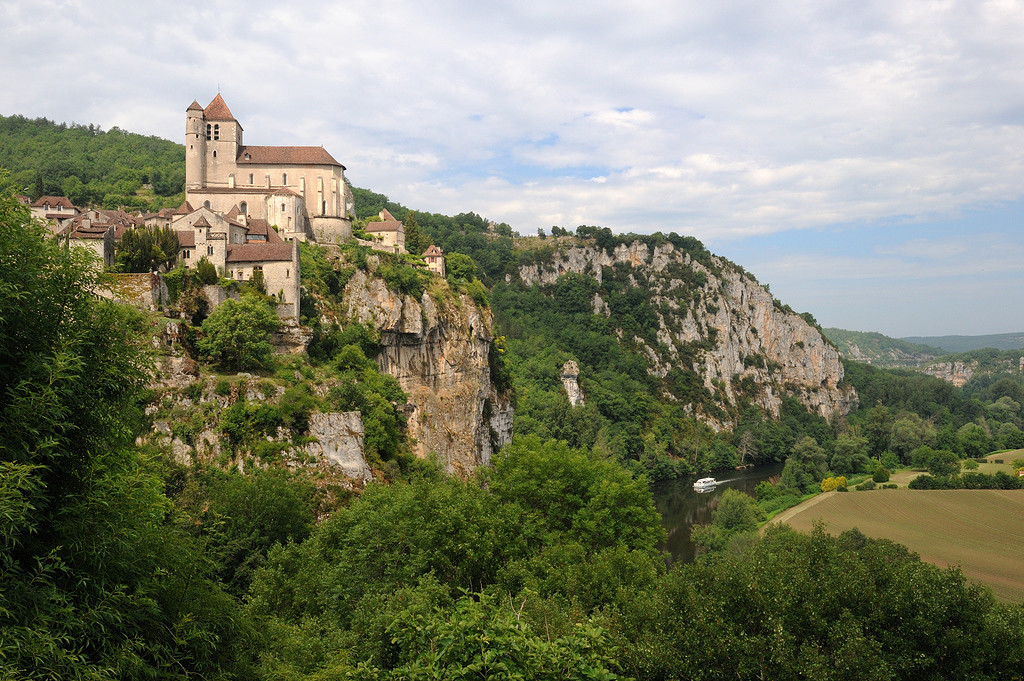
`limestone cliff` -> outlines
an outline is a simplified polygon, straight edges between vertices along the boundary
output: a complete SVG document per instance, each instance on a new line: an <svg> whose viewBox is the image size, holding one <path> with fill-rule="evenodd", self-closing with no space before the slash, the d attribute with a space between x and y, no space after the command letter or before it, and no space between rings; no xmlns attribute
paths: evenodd
<svg viewBox="0 0 1024 681"><path fill-rule="evenodd" d="M449 470L465 474L479 465L488 463L493 452L511 439L513 410L509 396L499 394L491 380L489 357L493 337L491 312L477 306L469 296L449 293L436 299L427 292L419 299L390 290L381 279L359 270L348 281L342 294L342 307L348 318L370 326L379 332L382 350L377 360L381 370L395 377L409 397L408 423L410 436L416 440L412 450L419 456L435 453Z"/></svg>
<svg viewBox="0 0 1024 681"><path fill-rule="evenodd" d="M649 306L657 314L657 330L647 338L626 338L646 357L650 374L663 377L674 369L694 372L708 397L693 403L694 414L717 429L733 426L744 397L776 416L786 395L792 395L811 410L826 418L847 413L858 401L853 388L842 384L843 370L838 351L809 322L773 299L766 289L738 267L721 258L702 252L699 261L669 241L653 246L639 241L606 250L576 242L555 252L549 260L518 268L523 284L554 284L564 273L586 274L601 283L605 277L615 276L621 284L647 290ZM593 295L594 314L612 314L600 293Z"/></svg>

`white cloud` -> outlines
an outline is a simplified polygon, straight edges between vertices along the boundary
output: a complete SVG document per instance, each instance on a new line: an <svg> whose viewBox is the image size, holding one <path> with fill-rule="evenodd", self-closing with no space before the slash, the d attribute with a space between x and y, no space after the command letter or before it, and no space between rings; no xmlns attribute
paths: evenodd
<svg viewBox="0 0 1024 681"><path fill-rule="evenodd" d="M718 242L840 224L915 223L1021 197L1024 183L1024 6L1011 1L895 3L879 0L766 3L754 0L555 3L541 1L481 3L453 0L432 3L311 0L300 9L261 0L243 4L216 1L195 7L117 0L1 4L0 112L125 128L179 140L184 109L196 97L205 105L219 88L254 144L322 144L347 166L357 183L418 209L450 213L472 210L528 233L551 225L602 224L620 231L675 231ZM917 251L879 253L880 260L942 260L944 244L908 244Z"/></svg>

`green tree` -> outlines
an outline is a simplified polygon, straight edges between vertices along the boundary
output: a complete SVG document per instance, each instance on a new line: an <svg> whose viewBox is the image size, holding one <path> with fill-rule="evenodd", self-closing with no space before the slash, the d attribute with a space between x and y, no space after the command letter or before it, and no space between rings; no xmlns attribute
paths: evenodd
<svg viewBox="0 0 1024 681"><path fill-rule="evenodd" d="M256 369L266 366L274 352L269 340L270 333L278 329L278 320L276 315L265 302L252 295L246 295L240 300L229 299L216 308L202 323L202 335L197 344L201 354L227 371L239 371Z"/></svg>
<svg viewBox="0 0 1024 681"><path fill-rule="evenodd" d="M816 489L826 473L826 459L824 451L812 437L802 436L793 447L791 454L787 459L779 482L784 488L799 489L804 495Z"/></svg>
<svg viewBox="0 0 1024 681"><path fill-rule="evenodd" d="M424 238L420 233L419 228L414 211L409 211L404 221L405 247L408 252L417 255L421 254L430 244L424 242L430 240Z"/></svg>
<svg viewBox="0 0 1024 681"><path fill-rule="evenodd" d="M118 271L140 273L154 271L167 271L174 267L177 261L180 247L176 231L169 227L146 226L124 231L117 248L115 256Z"/></svg>
<svg viewBox="0 0 1024 681"><path fill-rule="evenodd" d="M736 489L726 489L718 500L718 503L712 514L712 522L708 525L694 527L691 535L694 542L706 550L722 550L735 535L754 532L758 529L759 523L766 519L765 513L752 497Z"/></svg>
<svg viewBox="0 0 1024 681"><path fill-rule="evenodd" d="M960 445L965 456L969 458L977 458L985 455L992 451L992 446L991 439L985 429L977 423L967 423L959 429L957 434Z"/></svg>
<svg viewBox="0 0 1024 681"><path fill-rule="evenodd" d="M135 429L141 419L139 393L148 377L143 345L148 326L138 312L94 297L93 255L84 249L61 247L10 195L0 196L0 432L0 654L0 677L26 679L184 678L244 675L246 627L236 604L212 581L209 566L193 542L166 522L170 504L162 492L163 483L131 448Z"/></svg>
<svg viewBox="0 0 1024 681"><path fill-rule="evenodd" d="M463 280L470 281L476 277L476 265L470 257L461 253L447 253L445 257L446 270L448 279L455 281Z"/></svg>
<svg viewBox="0 0 1024 681"><path fill-rule="evenodd" d="M219 278L215 266L210 262L206 256L202 256L196 265L196 275L199 281L205 285L216 284Z"/></svg>
<svg viewBox="0 0 1024 681"><path fill-rule="evenodd" d="M868 450L869 444L866 438L854 435L845 434L838 436L833 444L833 454L829 465L833 473L839 474L863 472L867 471L869 463Z"/></svg>

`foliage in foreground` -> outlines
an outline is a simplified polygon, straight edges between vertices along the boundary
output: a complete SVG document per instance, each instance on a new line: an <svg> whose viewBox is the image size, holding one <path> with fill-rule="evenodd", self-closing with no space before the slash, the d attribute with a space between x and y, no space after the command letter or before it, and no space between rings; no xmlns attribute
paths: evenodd
<svg viewBox="0 0 1024 681"><path fill-rule="evenodd" d="M228 678L233 674L248 675L246 647L252 633L236 603L213 578L210 561L194 541L167 523L170 505L162 490L163 482L131 445L140 414L138 395L146 379L141 340L143 327L139 313L92 296L94 265L84 249L66 249L45 236L45 228L30 221L26 210L6 195L0 198L0 655L0 679Z"/></svg>

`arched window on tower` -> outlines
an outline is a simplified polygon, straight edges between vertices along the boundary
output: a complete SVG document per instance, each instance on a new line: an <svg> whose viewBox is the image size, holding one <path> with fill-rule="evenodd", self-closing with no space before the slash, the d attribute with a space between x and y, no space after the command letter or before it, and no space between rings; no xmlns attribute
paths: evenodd
<svg viewBox="0 0 1024 681"><path fill-rule="evenodd" d="M215 158L217 157L217 150L214 150L212 154L214 159Z"/></svg>
<svg viewBox="0 0 1024 681"><path fill-rule="evenodd" d="M255 174L251 173L249 175L249 183L250 185L254 184L254 175Z"/></svg>
<svg viewBox="0 0 1024 681"><path fill-rule="evenodd" d="M284 185L286 186L288 181L287 178L287 173L283 173L282 178L282 185Z"/></svg>
<svg viewBox="0 0 1024 681"><path fill-rule="evenodd" d="M206 138L208 141L212 139L212 124L207 124L206 127Z"/></svg>
<svg viewBox="0 0 1024 681"><path fill-rule="evenodd" d="M204 201L204 207L208 209L212 208L211 207L211 205L210 201L206 200L208 201Z"/></svg>
<svg viewBox="0 0 1024 681"><path fill-rule="evenodd" d="M241 202L239 207L240 211L241 214L246 215L247 215L247 202Z"/></svg>
<svg viewBox="0 0 1024 681"><path fill-rule="evenodd" d="M215 140L219 140L219 124L214 124L213 129L213 139Z"/></svg>

